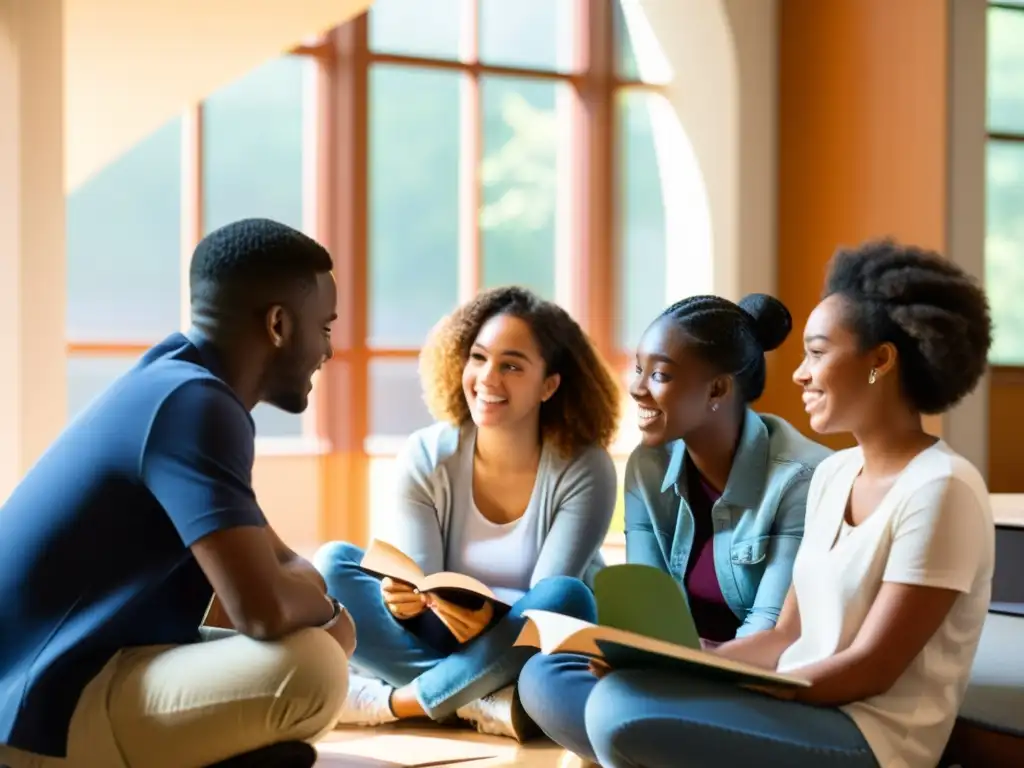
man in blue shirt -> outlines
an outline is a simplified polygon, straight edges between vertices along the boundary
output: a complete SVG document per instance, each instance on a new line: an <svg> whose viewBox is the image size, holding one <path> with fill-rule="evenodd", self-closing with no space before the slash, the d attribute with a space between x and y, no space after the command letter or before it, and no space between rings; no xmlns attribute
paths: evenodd
<svg viewBox="0 0 1024 768"><path fill-rule="evenodd" d="M296 414L306 409L313 374L331 354L330 326L335 318L336 292L329 253L312 239L277 222L250 218L212 232L196 249L190 271L193 329L165 338L64 430L0 509L0 765L192 768L203 766L311 766L316 756L307 744L333 725L347 692L347 658L355 644L354 626L311 565L285 546L264 519L251 485L255 433L250 409L264 401ZM214 595L237 632L201 633L199 629Z"/></svg>

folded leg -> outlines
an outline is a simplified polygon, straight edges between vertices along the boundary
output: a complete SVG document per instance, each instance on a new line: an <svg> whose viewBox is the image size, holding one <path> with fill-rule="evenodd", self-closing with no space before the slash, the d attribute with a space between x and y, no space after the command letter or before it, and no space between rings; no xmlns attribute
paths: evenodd
<svg viewBox="0 0 1024 768"><path fill-rule="evenodd" d="M600 764L606 768L708 768L721 765L733 766L756 765L765 768L878 768L876 760L856 725L839 709L810 706L776 699L731 685L679 674L645 671L616 671L599 681L588 699L585 713L587 732Z"/></svg>

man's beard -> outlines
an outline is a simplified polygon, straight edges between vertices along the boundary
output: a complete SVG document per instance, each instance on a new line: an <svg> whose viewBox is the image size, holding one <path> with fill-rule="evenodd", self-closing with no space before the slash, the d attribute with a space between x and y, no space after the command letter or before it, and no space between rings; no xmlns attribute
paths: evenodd
<svg viewBox="0 0 1024 768"><path fill-rule="evenodd" d="M308 405L308 386L309 380L297 350L292 344L279 350L272 363L270 381L272 385L267 388L267 402L286 412L294 414L302 413Z"/></svg>

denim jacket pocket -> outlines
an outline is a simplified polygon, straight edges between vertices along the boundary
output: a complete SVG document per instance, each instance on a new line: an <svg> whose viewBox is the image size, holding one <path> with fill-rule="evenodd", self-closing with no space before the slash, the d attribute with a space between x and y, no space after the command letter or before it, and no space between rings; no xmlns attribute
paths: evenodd
<svg viewBox="0 0 1024 768"><path fill-rule="evenodd" d="M734 543L731 548L731 561L733 565L756 565L762 563L766 558L772 536L761 536Z"/></svg>

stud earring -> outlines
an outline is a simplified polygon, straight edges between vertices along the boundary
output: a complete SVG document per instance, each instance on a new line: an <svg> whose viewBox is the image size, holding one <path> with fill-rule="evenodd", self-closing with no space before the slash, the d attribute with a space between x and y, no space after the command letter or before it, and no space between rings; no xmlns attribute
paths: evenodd
<svg viewBox="0 0 1024 768"><path fill-rule="evenodd" d="M874 368L872 368L869 374L868 382L870 386L876 382L877 378L877 370Z"/></svg>
<svg viewBox="0 0 1024 768"><path fill-rule="evenodd" d="M711 405L711 410L716 413L720 405L716 402Z"/></svg>

